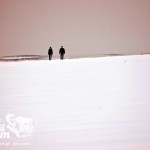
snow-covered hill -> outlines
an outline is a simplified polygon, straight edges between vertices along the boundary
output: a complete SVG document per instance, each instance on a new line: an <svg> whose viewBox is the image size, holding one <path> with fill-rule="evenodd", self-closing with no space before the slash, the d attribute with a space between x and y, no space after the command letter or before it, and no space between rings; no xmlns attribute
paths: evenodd
<svg viewBox="0 0 150 150"><path fill-rule="evenodd" d="M150 55L138 55L136 56L122 56L98 58L90 58L66 60L56 60L50 61L46 60L14 62L0 62L0 117L1 125L5 125L5 129L0 128L0 149L19 150L33 150L34 147L37 150L121 150L150 150ZM31 137L23 140L28 143L23 143L22 139L14 134L10 130L9 132L13 137L7 138L4 133L9 125L19 130L17 131L24 133L21 129L23 129L31 133ZM29 117L32 121L32 125L33 129L28 129L29 126L24 124L22 126L18 123L22 123L28 120ZM23 146L12 145L16 141ZM6 146L7 141L11 145Z"/></svg>

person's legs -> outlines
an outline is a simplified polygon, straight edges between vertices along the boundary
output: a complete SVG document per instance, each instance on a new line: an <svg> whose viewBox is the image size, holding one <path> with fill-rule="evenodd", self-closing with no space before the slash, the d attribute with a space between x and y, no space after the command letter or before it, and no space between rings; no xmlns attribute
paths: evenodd
<svg viewBox="0 0 150 150"><path fill-rule="evenodd" d="M49 60L53 59L52 58L52 55L49 55Z"/></svg>
<svg viewBox="0 0 150 150"><path fill-rule="evenodd" d="M64 58L64 54L60 54L60 59L63 60Z"/></svg>
<svg viewBox="0 0 150 150"><path fill-rule="evenodd" d="M62 61L64 58L64 54L62 54Z"/></svg>
<svg viewBox="0 0 150 150"><path fill-rule="evenodd" d="M61 53L60 55L60 59L62 60L63 59L63 55Z"/></svg>

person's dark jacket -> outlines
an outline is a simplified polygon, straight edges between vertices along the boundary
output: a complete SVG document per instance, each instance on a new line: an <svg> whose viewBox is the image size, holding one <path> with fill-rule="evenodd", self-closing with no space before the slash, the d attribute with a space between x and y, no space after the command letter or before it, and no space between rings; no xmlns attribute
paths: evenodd
<svg viewBox="0 0 150 150"><path fill-rule="evenodd" d="M65 54L65 49L64 48L60 48L59 53L61 55Z"/></svg>
<svg viewBox="0 0 150 150"><path fill-rule="evenodd" d="M52 48L49 48L48 53L48 55L53 55L53 51Z"/></svg>

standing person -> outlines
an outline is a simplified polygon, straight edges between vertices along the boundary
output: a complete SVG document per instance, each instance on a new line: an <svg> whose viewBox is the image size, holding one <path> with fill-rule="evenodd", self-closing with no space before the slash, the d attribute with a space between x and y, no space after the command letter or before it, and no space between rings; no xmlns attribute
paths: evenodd
<svg viewBox="0 0 150 150"><path fill-rule="evenodd" d="M49 59L50 61L52 59L53 51L51 47L50 47L48 51Z"/></svg>
<svg viewBox="0 0 150 150"><path fill-rule="evenodd" d="M62 45L59 51L60 56L60 60L61 58L63 61L64 58L65 50Z"/></svg>

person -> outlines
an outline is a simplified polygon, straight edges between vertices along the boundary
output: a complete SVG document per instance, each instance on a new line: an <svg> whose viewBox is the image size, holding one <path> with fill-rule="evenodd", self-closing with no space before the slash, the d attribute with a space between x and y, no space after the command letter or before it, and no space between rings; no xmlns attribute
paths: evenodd
<svg viewBox="0 0 150 150"><path fill-rule="evenodd" d="M62 60L64 59L65 49L63 47L62 45L59 51L61 61Z"/></svg>
<svg viewBox="0 0 150 150"><path fill-rule="evenodd" d="M50 61L52 59L53 51L51 47L50 47L48 51L49 59Z"/></svg>

